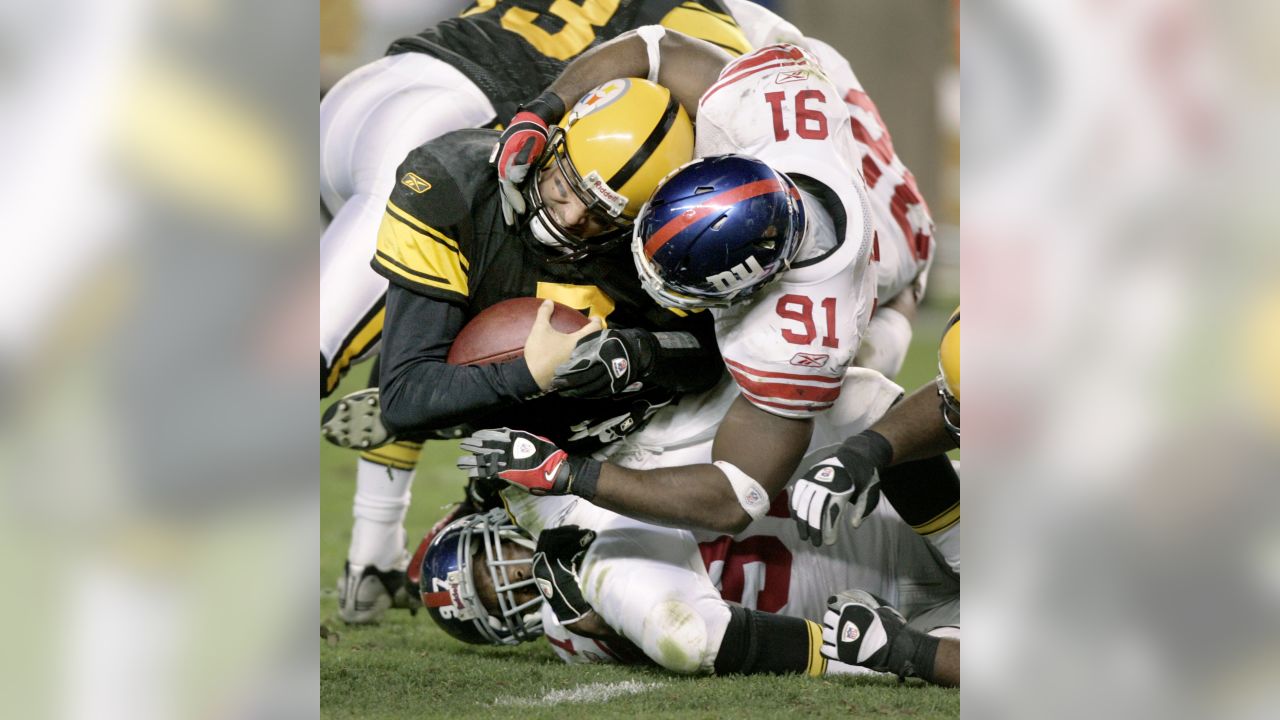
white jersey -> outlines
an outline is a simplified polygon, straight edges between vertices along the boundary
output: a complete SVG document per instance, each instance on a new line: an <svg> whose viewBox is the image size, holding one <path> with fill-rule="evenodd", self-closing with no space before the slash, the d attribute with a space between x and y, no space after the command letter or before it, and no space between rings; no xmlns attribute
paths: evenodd
<svg viewBox="0 0 1280 720"><path fill-rule="evenodd" d="M814 38L803 38L802 44L816 58L844 101L851 119L850 128L861 159L861 170L870 200L870 207L877 234L877 294L881 303L886 302L913 284L922 293L935 249L934 225L929 210L913 175L897 155L888 130L875 105L863 88L846 59L830 46Z"/></svg>
<svg viewBox="0 0 1280 720"><path fill-rule="evenodd" d="M807 418L829 408L838 397L845 370L854 357L869 320L876 297L876 271L872 264L875 234L861 173L861 160L850 126L850 115L842 97L811 56L794 45L774 45L731 62L700 101L696 122L696 156L740 153L754 156L795 180L801 191L806 217L806 233L791 268L749 301L713 311L718 343L730 371L745 397L761 409L786 417Z"/></svg>
<svg viewBox="0 0 1280 720"><path fill-rule="evenodd" d="M724 600L757 610L822 622L830 595L853 587L871 592L899 610L909 620L919 616L929 619L931 624L958 625L959 580L929 546L928 542L914 532L883 500L859 528L842 531L835 545L816 547L801 539L787 511L787 493L778 496L769 514L738 535L701 538L698 548L708 575ZM585 638L564 628L547 606L543 608L543 623L547 638L560 658L570 663L636 663L644 660L624 645ZM945 614L929 613L945 605Z"/></svg>

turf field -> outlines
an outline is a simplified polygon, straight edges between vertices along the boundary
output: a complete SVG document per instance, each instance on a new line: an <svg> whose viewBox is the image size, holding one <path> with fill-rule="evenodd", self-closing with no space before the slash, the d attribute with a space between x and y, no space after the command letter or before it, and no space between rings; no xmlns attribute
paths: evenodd
<svg viewBox="0 0 1280 720"><path fill-rule="evenodd" d="M391 611L379 627L347 627L338 619L336 586L349 540L356 454L321 443L321 618L330 638L321 641L321 714L333 718L505 717L596 718L603 716L772 718L786 715L816 718L954 717L959 715L959 693L912 682L901 685L893 679L821 679L785 677L682 678L654 669L607 666L566 666L558 660L544 640L511 649L462 645L436 629L425 613L413 618L405 611ZM413 502L406 523L410 537L410 552L447 505L461 496L462 479L452 464L458 453L455 442L427 443L413 488ZM936 375L936 349L941 326L954 305L939 303L923 309L916 325L915 341L899 382L910 391ZM333 398L360 388L367 378L367 368L355 368Z"/></svg>

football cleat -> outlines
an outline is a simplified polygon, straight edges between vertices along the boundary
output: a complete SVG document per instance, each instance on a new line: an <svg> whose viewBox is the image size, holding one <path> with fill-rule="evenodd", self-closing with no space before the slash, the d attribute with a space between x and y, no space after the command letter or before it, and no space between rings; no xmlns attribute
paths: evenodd
<svg viewBox="0 0 1280 720"><path fill-rule="evenodd" d="M339 600L339 617L349 625L378 623L386 611L393 608L407 609L414 615L422 605L416 591L411 592L406 583L407 556L396 568L385 570L366 565L352 565L349 561L345 564L343 576L338 580Z"/></svg>
<svg viewBox="0 0 1280 720"><path fill-rule="evenodd" d="M383 424L381 418L379 388L371 387L346 395L328 407L323 414L321 427L323 438L340 447L361 450L368 450L383 446L395 440Z"/></svg>

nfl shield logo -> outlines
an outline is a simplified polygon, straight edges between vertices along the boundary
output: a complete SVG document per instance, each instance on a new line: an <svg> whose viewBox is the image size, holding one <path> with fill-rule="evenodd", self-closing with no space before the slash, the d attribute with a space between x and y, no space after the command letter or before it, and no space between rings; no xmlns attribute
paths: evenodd
<svg viewBox="0 0 1280 720"><path fill-rule="evenodd" d="M858 639L860 632L855 623L849 622L844 627L842 633L842 642L852 642Z"/></svg>
<svg viewBox="0 0 1280 720"><path fill-rule="evenodd" d="M830 466L823 466L815 475L815 480L822 482L828 482L834 477L834 468Z"/></svg>
<svg viewBox="0 0 1280 720"><path fill-rule="evenodd" d="M611 362L611 369L614 377L622 377L627 373L628 367L628 361L624 358L614 358Z"/></svg>

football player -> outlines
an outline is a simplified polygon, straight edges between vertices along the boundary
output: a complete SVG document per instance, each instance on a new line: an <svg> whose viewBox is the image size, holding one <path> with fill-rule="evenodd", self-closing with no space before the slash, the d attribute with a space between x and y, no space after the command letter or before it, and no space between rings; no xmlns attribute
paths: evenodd
<svg viewBox="0 0 1280 720"><path fill-rule="evenodd" d="M848 112L841 98L812 57L796 46L769 47L716 69L714 47L658 29L647 29L599 48L570 65L549 91L571 93L603 72L653 72L660 56L682 71L671 89L697 107L698 155L740 151L757 156L705 157L667 179L640 216L632 249L647 289L661 305L691 310L712 307L719 345L735 381L663 418L613 452L614 464L567 454L545 439L513 431L482 431L463 444L474 456L463 460L475 477L499 477L515 487L572 499L561 505L508 490L503 494L519 523L533 532L567 522L598 530L597 521L641 539L649 529L627 526L612 512L671 525L736 533L765 514L810 444L814 416L835 406L875 300L874 235ZM614 588L590 580L622 567L622 544L616 550L599 552L583 571L585 596L607 621L665 667L664 646L683 641L694 657L722 672L815 671L813 666L785 664L801 656L807 627L711 601L704 593L679 601L679 613L692 614L693 631L656 616L668 609L662 589L636 583L632 589L653 610L643 617L628 616ZM584 393L630 384L627 341L606 331L580 342L571 361L557 370L557 381L576 382ZM901 391L876 372L860 376L850 419L886 408ZM744 642L773 646L772 668L744 667L734 653L719 651ZM520 146L508 144L499 152L499 172L518 179ZM657 561L678 567L691 550L672 544Z"/></svg>
<svg viewBox="0 0 1280 720"><path fill-rule="evenodd" d="M585 98L555 131L555 139L525 190L533 221L509 227L503 220L495 174L488 160L499 133L480 129L454 132L412 151L396 173L400 178L387 204L371 266L389 281L380 373L382 421L402 439L460 423L489 424L499 412L503 422L554 438L585 453L641 427L650 414L680 392L705 390L723 374L708 318L674 313L652 304L635 274L625 267L630 220L663 176L692 156L691 122L668 90L639 77L607 82ZM453 366L445 362L454 337L470 318L501 300L530 295L558 301L591 317L591 323L571 336L549 329L550 302L545 303L520 359L480 366ZM572 398L549 386L555 366L568 357L576 339L606 323L612 331L643 349L634 359L635 386L601 398ZM405 566L403 518L408 499L407 481L398 487L394 480L377 495L357 493L358 524L352 547L366 541L382 550L381 560Z"/></svg>
<svg viewBox="0 0 1280 720"><path fill-rule="evenodd" d="M509 116L557 75L566 60L599 42L641 25L658 24L700 37L735 55L750 50L742 33L719 0L657 0L641 3L594 0L570 3L547 0L483 0L456 17L393 44L384 58L351 72L326 94L321 103L321 196L331 219L321 242L321 391L328 397L350 365L376 353L385 328L387 280L368 267L389 195L407 178L396 169L412 149L454 130L492 125ZM405 561L401 527L421 443L407 437L377 449L392 438L382 424L376 388L332 404L324 419L324 436L340 445L364 449L357 467L355 518L347 567L340 582L341 616L349 622L373 622L388 606L409 606L415 600L401 590ZM425 192L433 179L407 179Z"/></svg>
<svg viewBox="0 0 1280 720"><path fill-rule="evenodd" d="M881 492L894 504L911 506L919 512L911 524L941 547L958 543L958 478L951 480L951 464L943 453L960 446L960 311L958 307L947 321L939 348L939 376L891 409L871 427L844 440L834 454L809 468L793 489L790 509L802 537L808 537L814 544L835 542L841 516L857 524Z"/></svg>
<svg viewBox="0 0 1280 720"><path fill-rule="evenodd" d="M699 545L701 560L723 599L751 608L797 618L823 620L833 588L857 587L879 596L903 611L913 640L929 646L898 653L921 657L931 652L945 664L952 661L935 648L958 643L959 579L887 505L879 506L855 534L846 534L837 545L816 548L800 537L781 506L777 510L738 536L707 537ZM465 533L479 535L490 526L505 528L510 524L499 509L488 524L470 518L454 522L427 551L423 567L422 598L433 619L452 636L470 643L511 644L531 639L535 634L529 602L538 596L528 587L535 556L531 541L523 536L501 545L496 537L482 543L476 538L467 550L456 538ZM563 578L556 573L538 573L540 585L550 575L557 590L541 608L540 628L565 662L643 662L648 659L632 644L597 621L578 591L576 571L592 546L582 547L580 533L570 532L567 550L539 562L568 565ZM894 670L950 683L959 676L952 667L926 667L918 657L909 669L902 663ZM833 664L827 671L857 672L857 666L884 670L890 663L865 658L859 662ZM547 531L538 542L539 555L546 556ZM555 600L563 587L569 599ZM637 604L630 611L643 614L645 609Z"/></svg>
<svg viewBox="0 0 1280 720"><path fill-rule="evenodd" d="M811 466L792 488L791 511L799 537L829 545L838 541L839 518L848 516L856 528L879 491L896 505L905 505L920 513L911 526L941 550L957 573L959 550L959 483L944 452L959 447L960 429L960 311L958 307L946 323L939 349L939 377L896 405L870 428L845 440L832 455ZM842 595L832 598L825 620L823 655L846 661L864 655L868 623L877 624L891 647L905 631L900 622L869 598ZM944 643L937 651L946 655L948 668L954 655L955 678L958 684L959 650Z"/></svg>

